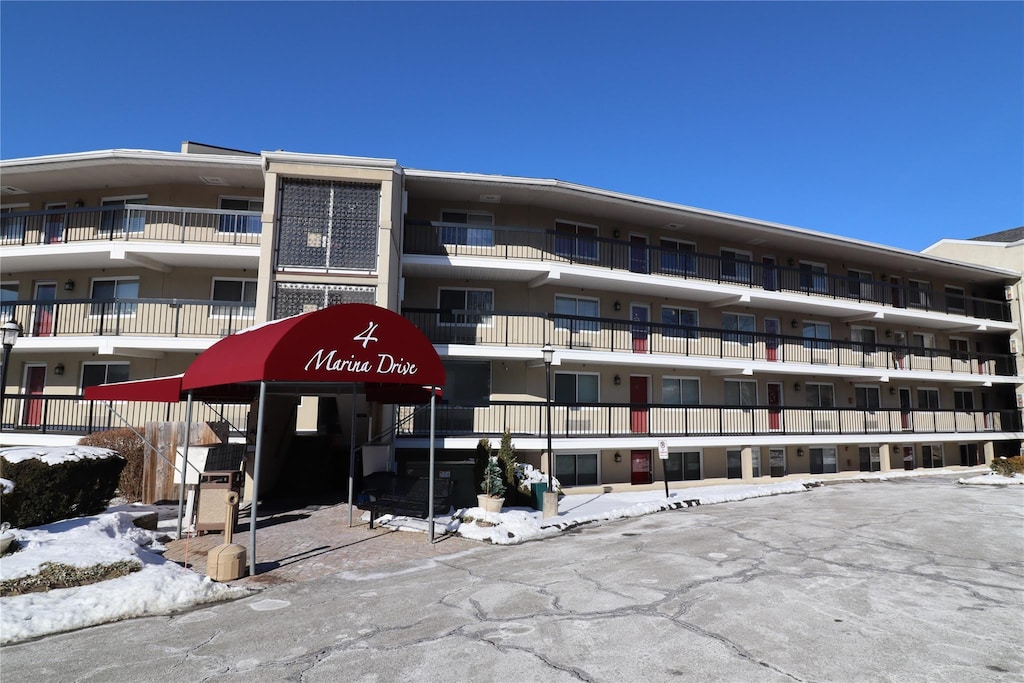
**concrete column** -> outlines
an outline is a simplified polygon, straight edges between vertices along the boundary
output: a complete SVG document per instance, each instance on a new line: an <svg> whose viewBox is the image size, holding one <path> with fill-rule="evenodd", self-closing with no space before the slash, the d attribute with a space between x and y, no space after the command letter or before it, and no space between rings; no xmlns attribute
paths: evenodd
<svg viewBox="0 0 1024 683"><path fill-rule="evenodd" d="M994 462L995 456L995 450L993 441L987 441L982 444L983 451L985 464L990 466Z"/></svg>
<svg viewBox="0 0 1024 683"><path fill-rule="evenodd" d="M891 471L891 448L889 443L879 444L880 471L884 473Z"/></svg>
<svg viewBox="0 0 1024 683"><path fill-rule="evenodd" d="M753 450L751 446L743 446L741 450L741 475L743 481L753 481Z"/></svg>

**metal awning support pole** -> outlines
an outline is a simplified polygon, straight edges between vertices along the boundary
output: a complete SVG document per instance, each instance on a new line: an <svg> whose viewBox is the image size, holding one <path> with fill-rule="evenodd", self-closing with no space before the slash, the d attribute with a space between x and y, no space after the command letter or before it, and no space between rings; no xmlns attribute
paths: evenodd
<svg viewBox="0 0 1024 683"><path fill-rule="evenodd" d="M355 428L356 430L356 400L357 396L355 383L352 384L351 401L350 436L350 461L348 485L348 499L349 528L353 526L353 507L354 484L356 441Z"/></svg>
<svg viewBox="0 0 1024 683"><path fill-rule="evenodd" d="M434 544L434 489L435 451L435 421L436 387L430 387L430 436L429 440L428 495L428 509L429 543Z"/></svg>
<svg viewBox="0 0 1024 683"><path fill-rule="evenodd" d="M256 529L259 489L259 480L261 457L263 446L264 425L266 412L267 385L266 381L261 381L260 386L254 466L253 471L253 489L250 509L249 542L249 576L256 576Z"/></svg>
<svg viewBox="0 0 1024 683"><path fill-rule="evenodd" d="M189 447L191 439L191 424L193 400L193 392L189 391L187 395L185 423L185 442L183 451L181 473L181 481L179 493L177 524L177 538L182 538L184 512L185 492L187 486L186 481L186 473L188 465L188 461Z"/></svg>

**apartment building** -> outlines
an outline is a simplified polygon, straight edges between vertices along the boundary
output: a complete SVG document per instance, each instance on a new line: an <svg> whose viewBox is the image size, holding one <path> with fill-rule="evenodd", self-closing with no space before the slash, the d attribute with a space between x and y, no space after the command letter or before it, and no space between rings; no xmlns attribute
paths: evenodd
<svg viewBox="0 0 1024 683"><path fill-rule="evenodd" d="M425 333L444 362L448 378L435 419L437 457L455 462L470 456L480 438L511 432L520 460L553 472L564 486L642 486L663 482L755 481L855 471L971 465L1020 452L1021 428L1021 265L979 257L973 265L955 260L961 252L927 254L557 181L404 168L394 160L276 152L252 154L184 142L180 152L115 150L2 161L2 318L19 321L23 331L10 356L2 418L4 444L70 440L120 420L180 419L180 405L96 405L81 398L85 385L181 373L213 341L251 325L339 303L372 303L398 312ZM419 405L381 405L341 395L304 397L280 414L288 433L324 436L323 444L349 443L343 412L363 415L356 439L385 447L401 467L427 456L430 415ZM251 405L205 405L208 419L226 418L243 435Z"/></svg>

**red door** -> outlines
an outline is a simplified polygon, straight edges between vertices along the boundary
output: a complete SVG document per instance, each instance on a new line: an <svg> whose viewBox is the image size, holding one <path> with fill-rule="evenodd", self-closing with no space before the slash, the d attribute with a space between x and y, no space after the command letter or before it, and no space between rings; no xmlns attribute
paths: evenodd
<svg viewBox="0 0 1024 683"><path fill-rule="evenodd" d="M631 431L634 433L648 433L648 417L649 413L648 400L648 378L645 376L630 376L630 400L631 406L630 411Z"/></svg>
<svg viewBox="0 0 1024 683"><path fill-rule="evenodd" d="M40 426L42 422L43 402L42 398L32 398L42 396L44 392L46 372L46 366L30 366L26 368L25 381L25 397L22 418L22 426Z"/></svg>
<svg viewBox="0 0 1024 683"><path fill-rule="evenodd" d="M778 359L779 334L780 330L780 322L778 318L765 318L764 322L766 337L766 360L775 363Z"/></svg>
<svg viewBox="0 0 1024 683"><path fill-rule="evenodd" d="M652 460L650 451L639 450L631 451L631 484L649 484L653 481L651 464Z"/></svg>
<svg viewBox="0 0 1024 683"><path fill-rule="evenodd" d="M634 353L648 353L649 321L649 310L647 306L633 304L631 307L631 319L633 323L631 327L632 345Z"/></svg>
<svg viewBox="0 0 1024 683"><path fill-rule="evenodd" d="M56 283L37 283L35 289L35 299L37 303L34 308L32 331L32 336L49 336L53 334L53 327L54 301L56 297Z"/></svg>
<svg viewBox="0 0 1024 683"><path fill-rule="evenodd" d="M910 389L904 388L899 388L899 394L901 421L901 428L905 430L910 428L912 404L911 393Z"/></svg>
<svg viewBox="0 0 1024 683"><path fill-rule="evenodd" d="M782 384L778 382L769 382L767 385L767 391L769 410L769 429L774 430L779 430L781 426Z"/></svg>

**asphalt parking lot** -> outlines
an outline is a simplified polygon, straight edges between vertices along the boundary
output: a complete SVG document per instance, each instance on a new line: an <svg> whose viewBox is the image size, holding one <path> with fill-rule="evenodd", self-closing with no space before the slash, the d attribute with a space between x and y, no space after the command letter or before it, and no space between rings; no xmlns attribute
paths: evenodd
<svg viewBox="0 0 1024 683"><path fill-rule="evenodd" d="M460 552L341 572L319 579L272 586L247 598L171 616L125 621L2 648L3 680L38 681L164 681L168 680L261 681L475 681L493 679L521 681L1018 681L1024 673L1019 641L1024 621L1024 487L963 487L949 477L922 478L828 486L802 493L679 510L578 528L564 536L510 547L476 546Z"/></svg>

